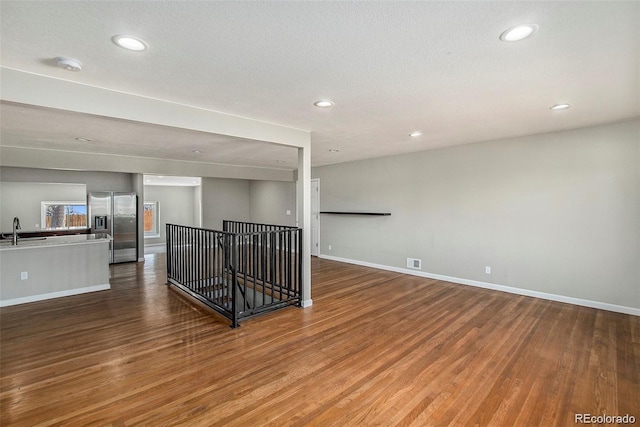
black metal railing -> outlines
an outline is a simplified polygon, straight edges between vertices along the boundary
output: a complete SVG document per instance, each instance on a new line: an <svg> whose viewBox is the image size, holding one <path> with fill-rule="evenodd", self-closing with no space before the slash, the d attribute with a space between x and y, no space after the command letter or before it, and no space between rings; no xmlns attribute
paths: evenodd
<svg viewBox="0 0 640 427"><path fill-rule="evenodd" d="M223 220L223 231L233 233L250 233L281 230L298 229L292 226L279 225L265 224L250 222L237 221L227 220Z"/></svg>
<svg viewBox="0 0 640 427"><path fill-rule="evenodd" d="M166 229L167 243L167 282L230 319L233 327L238 327L239 320L293 304L301 305L302 273L302 233L300 228L231 221L224 221L224 231L213 230L168 224Z"/></svg>

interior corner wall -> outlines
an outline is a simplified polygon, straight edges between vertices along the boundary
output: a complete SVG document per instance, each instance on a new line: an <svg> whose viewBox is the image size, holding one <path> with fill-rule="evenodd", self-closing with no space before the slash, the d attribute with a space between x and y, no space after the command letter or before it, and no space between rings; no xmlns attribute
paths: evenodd
<svg viewBox="0 0 640 427"><path fill-rule="evenodd" d="M144 238L145 245L154 245L166 243L166 223L188 226L195 226L194 221L194 216L195 204L193 187L167 186L144 186L144 202L159 202L159 207L160 237L148 237Z"/></svg>
<svg viewBox="0 0 640 427"><path fill-rule="evenodd" d="M321 255L406 270L407 257L422 259L422 272L638 309L640 300L640 119L613 124L460 146L404 155L313 168L313 177L321 180L321 209L335 211L388 211L391 217L321 215ZM485 266L491 266L491 274L485 274Z"/></svg>
<svg viewBox="0 0 640 427"><path fill-rule="evenodd" d="M144 176L143 174L133 173L131 175L131 184L133 192L137 195L136 199L137 225L136 237L137 243L137 258L139 262L144 260L144 199L145 195Z"/></svg>
<svg viewBox="0 0 640 427"><path fill-rule="evenodd" d="M295 182L266 181L250 181L250 221L257 223L296 226L296 186Z"/></svg>
<svg viewBox="0 0 640 427"><path fill-rule="evenodd" d="M250 181L241 179L211 178L202 178L202 227L217 230L222 230L223 220L250 221Z"/></svg>

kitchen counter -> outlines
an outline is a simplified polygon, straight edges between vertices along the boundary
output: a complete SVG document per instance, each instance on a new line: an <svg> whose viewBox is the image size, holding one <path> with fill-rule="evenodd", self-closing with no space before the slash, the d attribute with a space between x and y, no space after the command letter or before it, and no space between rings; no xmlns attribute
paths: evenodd
<svg viewBox="0 0 640 427"><path fill-rule="evenodd" d="M82 234L73 235L27 238L19 238L17 245L12 245L11 240L0 240L0 307L19 304L84 293L110 289L109 278L109 244L113 238L107 234Z"/></svg>
<svg viewBox="0 0 640 427"><path fill-rule="evenodd" d="M112 240L111 236L105 233L100 233L96 234L86 234L72 235L56 236L38 237L18 238L18 245L12 245L12 239L6 239L0 240L0 251L9 250L15 250L43 246L51 247L56 246L62 246L84 244L90 244L108 242Z"/></svg>

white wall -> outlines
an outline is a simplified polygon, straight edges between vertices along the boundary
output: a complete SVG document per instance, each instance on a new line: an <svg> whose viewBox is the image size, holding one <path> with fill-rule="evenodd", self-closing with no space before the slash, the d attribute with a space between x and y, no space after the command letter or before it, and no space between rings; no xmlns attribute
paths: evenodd
<svg viewBox="0 0 640 427"><path fill-rule="evenodd" d="M203 178L201 187L174 187L175 191L168 187L158 187L164 190L154 190L154 186L144 186L144 201L161 201L162 237L157 239L145 239L146 244L164 243L164 225L167 221L171 222L222 230L222 219L228 219L286 225L295 225L296 211L296 190L294 181L259 181L224 178ZM109 172L68 171L4 166L0 170L0 182L32 182L81 183L86 185L86 191L113 191L128 192L133 191L134 178L137 174ZM291 215L286 215L287 210L291 210ZM187 210L191 216L187 218Z"/></svg>
<svg viewBox="0 0 640 427"><path fill-rule="evenodd" d="M321 254L396 268L406 268L406 257L422 259L422 272L466 280L503 285L509 287L640 309L640 120L609 125L474 144L424 152L314 168L313 176L321 179L321 210L370 211L389 211L390 217L378 217L321 215ZM492 266L491 275L485 274L485 266Z"/></svg>
<svg viewBox="0 0 640 427"><path fill-rule="evenodd" d="M241 221L249 221L268 224L295 225L296 211L296 187L294 182L262 181L257 181L217 178L203 178L201 190L202 220L202 227L211 229L222 230L222 223L225 219ZM291 211L291 215L286 214L287 209ZM195 202L199 202L197 196Z"/></svg>
<svg viewBox="0 0 640 427"><path fill-rule="evenodd" d="M42 223L42 201L78 202L86 204L86 185L78 184L48 183L16 182L10 182L0 181L0 230L6 233L11 232L13 227L13 218L18 217L21 224L21 232L34 231L39 231L46 225Z"/></svg>
<svg viewBox="0 0 640 427"><path fill-rule="evenodd" d="M160 237L156 238L146 237L144 240L145 245L161 244L166 242L166 223L189 226L195 226L194 219L194 212L196 208L196 201L194 197L194 187L166 186L144 186L144 202L159 202Z"/></svg>
<svg viewBox="0 0 640 427"><path fill-rule="evenodd" d="M86 193L94 191L112 191L129 192L133 191L132 176L135 174L107 172L95 172L25 168L4 166L0 168L0 182L4 183L8 182L30 184L51 183L84 184L86 188ZM11 221L14 215L20 217L23 232L30 231L36 231L35 224L39 224L40 201L57 199L62 200L60 192L48 194L39 190L35 186L19 198L13 195L2 195L2 202L3 207L1 211L0 226L2 232L12 231ZM32 207L25 209L21 209L25 204L26 197L30 200ZM82 197L73 198L86 201L86 194ZM34 211L33 201L37 202L37 211ZM11 209L4 209L8 205Z"/></svg>
<svg viewBox="0 0 640 427"><path fill-rule="evenodd" d="M292 182L264 181L250 181L250 220L257 223L283 225L296 226L296 184Z"/></svg>
<svg viewBox="0 0 640 427"><path fill-rule="evenodd" d="M202 178L202 223L203 228L218 230L222 230L223 220L250 221L250 188L249 181L245 180L218 178Z"/></svg>
<svg viewBox="0 0 640 427"><path fill-rule="evenodd" d="M193 223L195 227L202 227L202 190L201 186L196 186L191 188L193 188L194 206L193 219Z"/></svg>

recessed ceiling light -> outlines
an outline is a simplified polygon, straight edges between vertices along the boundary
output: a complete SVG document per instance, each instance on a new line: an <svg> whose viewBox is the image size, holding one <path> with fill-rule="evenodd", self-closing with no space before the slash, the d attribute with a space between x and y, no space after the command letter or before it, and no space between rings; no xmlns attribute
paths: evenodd
<svg viewBox="0 0 640 427"><path fill-rule="evenodd" d="M411 137L417 137L422 136L422 132L418 131L415 131L410 134Z"/></svg>
<svg viewBox="0 0 640 427"><path fill-rule="evenodd" d="M55 60L57 66L64 69L68 71L79 72L82 68L82 63L76 59L63 57L56 57Z"/></svg>
<svg viewBox="0 0 640 427"><path fill-rule="evenodd" d="M341 150L335 149L330 149L327 151L331 152L336 153L340 151Z"/></svg>
<svg viewBox="0 0 640 427"><path fill-rule="evenodd" d="M524 39L530 36L537 30L538 26L534 24L522 24L510 28L504 31L500 36L500 40L507 42L519 41Z"/></svg>
<svg viewBox="0 0 640 427"><path fill-rule="evenodd" d="M92 140L92 139L84 137L77 137L75 138L77 141L84 142L91 142Z"/></svg>
<svg viewBox="0 0 640 427"><path fill-rule="evenodd" d="M281 163L281 164L286 162L283 160L276 160L276 163Z"/></svg>
<svg viewBox="0 0 640 427"><path fill-rule="evenodd" d="M200 150L192 150L192 152L197 154L201 154L203 152Z"/></svg>
<svg viewBox="0 0 640 427"><path fill-rule="evenodd" d="M117 35L112 37L112 41L117 45L123 48L134 51L145 51L148 47L147 43L140 39L132 36L126 35Z"/></svg>
<svg viewBox="0 0 640 427"><path fill-rule="evenodd" d="M162 179L163 178L165 177L163 176L158 176L158 178Z"/></svg>
<svg viewBox="0 0 640 427"><path fill-rule="evenodd" d="M314 106L318 107L319 108L329 108L333 106L334 104L332 101L328 100L319 100L315 102L314 101Z"/></svg>
<svg viewBox="0 0 640 427"><path fill-rule="evenodd" d="M550 107L549 109L555 111L565 110L570 108L572 106L569 104L557 104L555 105Z"/></svg>

